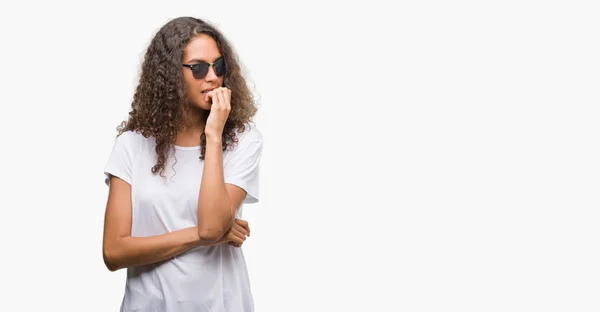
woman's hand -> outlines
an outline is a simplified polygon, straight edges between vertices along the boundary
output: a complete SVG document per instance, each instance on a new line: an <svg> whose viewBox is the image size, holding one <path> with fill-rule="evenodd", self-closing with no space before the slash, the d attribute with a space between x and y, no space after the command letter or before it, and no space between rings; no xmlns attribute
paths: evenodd
<svg viewBox="0 0 600 312"><path fill-rule="evenodd" d="M235 247L241 247L246 238L250 236L250 231L249 226L247 221L239 219L235 219L234 225L232 227L226 234L225 237L229 239L228 244Z"/></svg>
<svg viewBox="0 0 600 312"><path fill-rule="evenodd" d="M221 139L222 133L231 109L230 99L231 101L231 90L225 87L219 87L207 93L205 100L208 101L209 97L212 101L211 108L205 127L205 133L207 138L212 137L217 139Z"/></svg>

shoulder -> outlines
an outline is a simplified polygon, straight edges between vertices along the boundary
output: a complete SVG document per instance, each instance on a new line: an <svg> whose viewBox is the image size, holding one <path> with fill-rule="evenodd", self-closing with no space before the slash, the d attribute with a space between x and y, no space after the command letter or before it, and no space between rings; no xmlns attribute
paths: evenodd
<svg viewBox="0 0 600 312"><path fill-rule="evenodd" d="M263 140L262 134L260 130L253 124L246 124L243 132L239 132L239 128L235 128L235 133L237 138L237 142L233 144L233 146L227 148L227 151L224 152L224 156L227 158L238 158L240 157L245 158L260 152L262 150Z"/></svg>
<svg viewBox="0 0 600 312"><path fill-rule="evenodd" d="M236 133L238 141L238 145L244 145L248 144L252 142L258 142L262 144L263 140L263 137L261 132L255 124L247 123L245 127L243 132L239 132L239 128L236 129Z"/></svg>
<svg viewBox="0 0 600 312"><path fill-rule="evenodd" d="M129 152L134 153L140 150L140 149L145 143L148 139L143 136L142 134L137 132L133 130L128 130L130 131L125 131L117 135L115 139L115 147L127 150Z"/></svg>
<svg viewBox="0 0 600 312"><path fill-rule="evenodd" d="M137 142L143 140L141 139L145 139L142 134L137 132L134 130L127 130L129 131L125 131L117 136L117 139L130 141L131 142Z"/></svg>

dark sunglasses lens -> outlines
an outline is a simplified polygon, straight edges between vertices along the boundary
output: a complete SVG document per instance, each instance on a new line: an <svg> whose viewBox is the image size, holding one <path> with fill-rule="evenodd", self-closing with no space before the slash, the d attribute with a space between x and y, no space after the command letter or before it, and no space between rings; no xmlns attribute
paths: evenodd
<svg viewBox="0 0 600 312"><path fill-rule="evenodd" d="M216 75L218 76L222 76L226 74L226 69L225 62L223 58L220 59L214 63L213 67Z"/></svg>
<svg viewBox="0 0 600 312"><path fill-rule="evenodd" d="M210 65L205 63L198 63L200 64L195 64L192 69L193 75L195 79L201 79L205 77L207 75L208 71Z"/></svg>

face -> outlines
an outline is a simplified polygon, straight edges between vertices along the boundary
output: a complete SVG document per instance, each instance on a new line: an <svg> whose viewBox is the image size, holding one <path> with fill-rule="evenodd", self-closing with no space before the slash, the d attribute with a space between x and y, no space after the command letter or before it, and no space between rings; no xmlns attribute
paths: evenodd
<svg viewBox="0 0 600 312"><path fill-rule="evenodd" d="M222 86L223 82L224 76L217 76L220 72L219 67L224 65L224 59L219 60L222 56L215 41L212 37L202 34L193 38L184 49L183 58L183 64L194 65L204 62L214 64L217 60L217 63L209 67L205 76L199 79L195 78L192 68L182 66L184 80L187 88L187 97L190 105L206 110L210 110L211 105L210 101L205 101L206 92ZM198 71L199 65L194 70ZM217 66L217 72L214 71Z"/></svg>

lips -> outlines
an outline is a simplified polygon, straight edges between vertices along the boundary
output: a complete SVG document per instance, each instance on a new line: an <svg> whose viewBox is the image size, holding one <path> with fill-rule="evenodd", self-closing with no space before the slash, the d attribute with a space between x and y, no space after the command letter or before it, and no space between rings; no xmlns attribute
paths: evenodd
<svg viewBox="0 0 600 312"><path fill-rule="evenodd" d="M216 88L212 88L205 90L200 93L205 94L206 94L211 91L215 89Z"/></svg>

